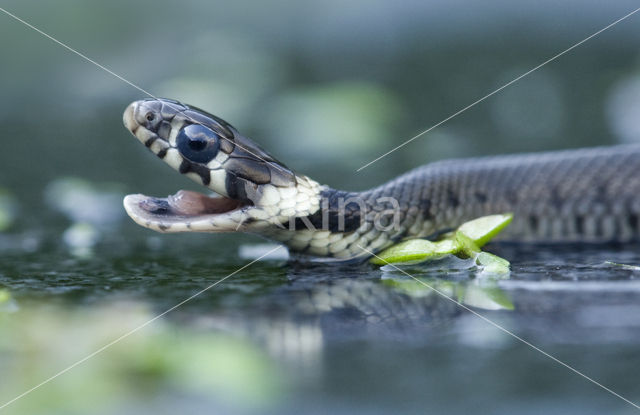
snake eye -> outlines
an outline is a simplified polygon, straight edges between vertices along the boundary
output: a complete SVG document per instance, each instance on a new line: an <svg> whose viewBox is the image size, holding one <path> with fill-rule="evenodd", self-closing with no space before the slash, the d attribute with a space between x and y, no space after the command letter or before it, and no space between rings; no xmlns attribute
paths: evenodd
<svg viewBox="0 0 640 415"><path fill-rule="evenodd" d="M150 122L152 122L155 118L155 114L152 112L148 112L145 116L146 120Z"/></svg>
<svg viewBox="0 0 640 415"><path fill-rule="evenodd" d="M216 155L220 146L219 142L220 138L217 134L210 129L201 125L192 124L181 129L177 136L177 147L179 151L184 157L193 162L205 164L212 160Z"/></svg>

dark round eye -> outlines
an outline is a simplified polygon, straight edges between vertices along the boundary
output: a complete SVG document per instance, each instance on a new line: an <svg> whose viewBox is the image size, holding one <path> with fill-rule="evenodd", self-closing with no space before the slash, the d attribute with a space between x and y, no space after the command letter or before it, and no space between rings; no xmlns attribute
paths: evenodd
<svg viewBox="0 0 640 415"><path fill-rule="evenodd" d="M181 129L177 136L177 148L184 157L193 162L205 164L212 160L216 155L220 146L219 142L220 138L217 134L210 129L201 125L195 124L191 124Z"/></svg>
<svg viewBox="0 0 640 415"><path fill-rule="evenodd" d="M152 112L148 112L145 117L147 121L151 122L152 121L155 119L155 114Z"/></svg>

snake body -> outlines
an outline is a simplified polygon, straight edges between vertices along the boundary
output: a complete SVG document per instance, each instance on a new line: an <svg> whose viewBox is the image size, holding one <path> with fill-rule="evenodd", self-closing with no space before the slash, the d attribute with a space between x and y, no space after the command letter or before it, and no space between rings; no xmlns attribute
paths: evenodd
<svg viewBox="0 0 640 415"><path fill-rule="evenodd" d="M624 242L637 239L640 234L640 145L624 145L552 152L439 161L415 169L373 189L361 192L340 191L320 184L306 176L294 172L222 120L197 108L169 100L150 99L133 102L124 113L124 125L155 154L177 170L213 190L219 198L183 191L164 199L132 194L123 202L128 213L140 225L162 232L250 232L284 243L294 253L346 260L367 257L402 239L433 236L452 229L467 221L483 215L513 212L514 220L501 237L512 240L554 242Z"/></svg>

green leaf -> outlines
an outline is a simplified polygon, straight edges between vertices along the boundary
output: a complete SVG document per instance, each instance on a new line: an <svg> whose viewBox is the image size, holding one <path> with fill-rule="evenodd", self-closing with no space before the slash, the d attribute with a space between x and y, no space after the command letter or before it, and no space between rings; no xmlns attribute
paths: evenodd
<svg viewBox="0 0 640 415"><path fill-rule="evenodd" d="M474 240L473 240L465 234L463 232L457 231L454 236L456 244L459 248L458 252L462 252L466 256L471 258L476 256L480 252L480 249Z"/></svg>
<svg viewBox="0 0 640 415"><path fill-rule="evenodd" d="M371 263L378 265L384 265L388 263L412 263L421 262L428 259L443 255L440 251L442 246L424 239L411 239L395 245L383 251L375 257L371 259Z"/></svg>
<svg viewBox="0 0 640 415"><path fill-rule="evenodd" d="M512 213L504 214L485 216L465 223L458 228L458 232L463 234L473 241L479 249L500 232L512 221L513 215Z"/></svg>
<svg viewBox="0 0 640 415"><path fill-rule="evenodd" d="M506 274L510 272L510 262L500 257L490 253L486 252L480 252L476 258L476 262L479 266L483 267L483 272L493 274Z"/></svg>
<svg viewBox="0 0 640 415"><path fill-rule="evenodd" d="M404 241L384 250L369 261L373 264L382 265L390 263L415 264L433 259L437 259L449 254L454 254L474 258L481 252L480 247L485 244L496 235L510 223L513 215L509 214L494 215L482 217L463 224L454 232L449 232L441 241L433 242L423 239L413 239ZM500 265L487 265L497 273L504 273L504 263L500 269ZM497 261L486 260L492 264ZM508 261L506 266L508 271Z"/></svg>
<svg viewBox="0 0 640 415"><path fill-rule="evenodd" d="M454 254L460 250L460 246L455 240L451 239L443 239L443 240L435 242L435 250L437 254L441 255Z"/></svg>

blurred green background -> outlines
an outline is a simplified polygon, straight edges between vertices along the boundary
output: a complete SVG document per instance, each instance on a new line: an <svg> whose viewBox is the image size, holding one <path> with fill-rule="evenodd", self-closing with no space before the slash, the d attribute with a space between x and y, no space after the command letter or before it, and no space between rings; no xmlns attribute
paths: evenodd
<svg viewBox="0 0 640 415"><path fill-rule="evenodd" d="M156 96L169 97L196 105L224 118L294 168L336 188L363 189L429 161L441 158L598 145L638 139L640 61L637 17L630 18L356 175L355 169L579 41L632 10L635 2L564 1L490 1L482 2L446 1L258 2L248 1L226 2L191 1L176 3L106 1L4 2L2 6ZM144 94L4 15L0 31L3 49L0 70L2 149L0 153L1 182L34 204L34 197L50 177L72 174L95 180L125 183L130 190L166 194L188 181L171 172L132 139L122 126L121 115L126 105Z"/></svg>
<svg viewBox="0 0 640 415"><path fill-rule="evenodd" d="M1 6L154 95L184 101L222 117L294 169L337 188L362 190L430 161L444 158L580 147L640 140L640 12L362 171L356 169L637 8L637 1L552 0L418 1L181 1L5 1ZM7 414L120 413L381 413L397 411L419 413L628 413L632 408L473 318L430 293L408 293L381 282L381 273L370 269L298 268L268 261L244 272L8 408ZM237 246L256 239L241 235L157 235L126 220L120 204L124 192L163 195L198 186L163 165L123 128L121 114L129 102L145 97L139 91L0 12L0 405L110 341L247 263ZM515 285L504 287L515 311L489 305L491 317L632 398L638 395L637 384L640 291L631 272L586 267L609 260L637 264L639 255L584 252L569 259L535 251L505 255L514 263ZM604 279L626 283L583 292L566 283ZM468 276L453 281L463 293L475 284ZM565 285L536 285L541 280Z"/></svg>

